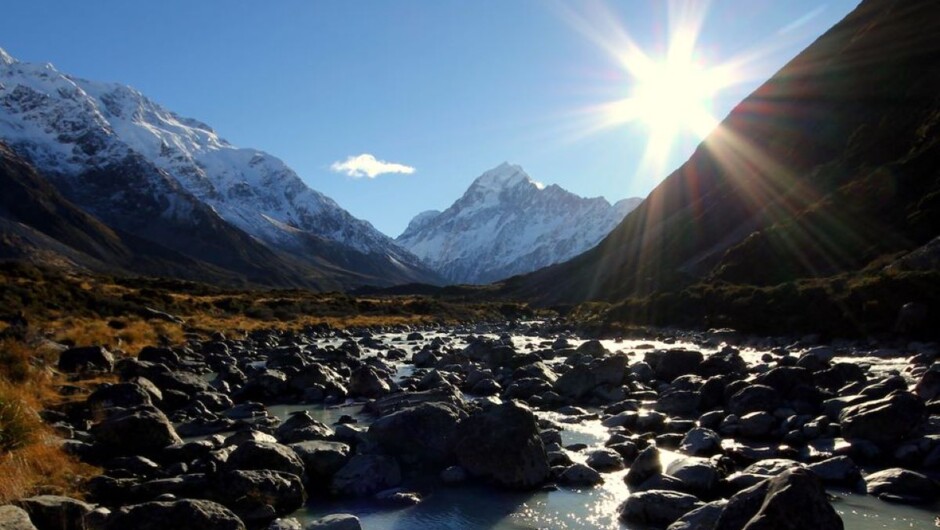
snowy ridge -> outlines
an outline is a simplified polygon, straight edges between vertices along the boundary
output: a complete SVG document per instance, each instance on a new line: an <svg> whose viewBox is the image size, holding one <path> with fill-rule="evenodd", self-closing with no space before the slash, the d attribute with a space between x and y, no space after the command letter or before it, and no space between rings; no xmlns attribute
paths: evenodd
<svg viewBox="0 0 940 530"><path fill-rule="evenodd" d="M477 178L461 198L443 212L425 212L415 217L397 241L451 281L461 283L486 283L527 272L569 259L594 246L642 201L636 198L625 199L612 206L603 198L582 198L555 185L545 186L535 181L519 166L504 163Z"/></svg>
<svg viewBox="0 0 940 530"><path fill-rule="evenodd" d="M393 266L421 267L418 259L365 221L354 217L329 198L309 188L283 161L262 151L232 146L207 125L196 120L183 118L155 103L136 90L120 84L95 82L60 73L51 65L21 64L0 49L0 137L42 170L59 176L60 184L90 169L117 165L128 157L141 157L160 170L146 185L165 197L165 216L187 216L186 200L179 200L179 191L207 205L223 219L271 247L300 252L308 235L336 242L366 254L387 256Z"/></svg>

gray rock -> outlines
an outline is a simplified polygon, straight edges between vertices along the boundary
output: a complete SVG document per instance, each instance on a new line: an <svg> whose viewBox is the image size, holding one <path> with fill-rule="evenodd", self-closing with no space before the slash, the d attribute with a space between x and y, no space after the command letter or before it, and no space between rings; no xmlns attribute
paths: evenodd
<svg viewBox="0 0 940 530"><path fill-rule="evenodd" d="M334 434L333 430L328 426L317 420L307 411L292 414L275 430L274 435L278 442L286 444L315 440L328 440L333 438Z"/></svg>
<svg viewBox="0 0 940 530"><path fill-rule="evenodd" d="M666 473L680 480L685 484L687 489L683 490L705 498L715 498L714 491L722 477L720 472L712 462L706 459L691 457L677 458L666 467Z"/></svg>
<svg viewBox="0 0 940 530"><path fill-rule="evenodd" d="M770 436L776 427L778 420L768 412L754 412L746 414L739 419L737 433L739 437L747 439L756 440L764 439Z"/></svg>
<svg viewBox="0 0 940 530"><path fill-rule="evenodd" d="M98 442L117 455L145 455L152 454L170 445L182 443L182 439L177 434L174 428L162 411L152 406L142 406L115 413L92 427L91 432Z"/></svg>
<svg viewBox="0 0 940 530"><path fill-rule="evenodd" d="M116 408L130 408L147 405L153 405L150 394L140 385L133 383L120 383L116 384L103 385L94 391L86 400L86 404L94 419L100 420L106 417L108 409Z"/></svg>
<svg viewBox="0 0 940 530"><path fill-rule="evenodd" d="M303 525L297 518L286 518L282 519L280 518L271 522L271 523L267 528L267 530L303 530Z"/></svg>
<svg viewBox="0 0 940 530"><path fill-rule="evenodd" d="M554 387L555 391L561 395L573 399L581 399L588 395L598 384L597 380L595 376L587 365L576 365L565 373L555 382Z"/></svg>
<svg viewBox="0 0 940 530"><path fill-rule="evenodd" d="M197 528L201 530L245 530L245 524L232 512L223 506L207 500L180 500L167 502L153 502L125 507L113 514L106 523L106 530L165 530L169 528Z"/></svg>
<svg viewBox="0 0 940 530"><path fill-rule="evenodd" d="M683 390L673 390L660 395L653 407L656 411L671 415L685 417L694 417L698 411L701 400L699 391Z"/></svg>
<svg viewBox="0 0 940 530"><path fill-rule="evenodd" d="M924 504L936 501L940 495L940 489L935 481L924 475L916 472L900 468L891 468L870 475L866 477L868 493L884 500L908 504Z"/></svg>
<svg viewBox="0 0 940 530"><path fill-rule="evenodd" d="M588 456L586 463L589 467L601 472L610 472L620 470L624 468L624 463L622 458L618 452L608 448L591 451Z"/></svg>
<svg viewBox="0 0 940 530"><path fill-rule="evenodd" d="M304 475L304 465L301 459L290 447L276 443L266 442L248 441L235 447L225 462L225 468L229 470L268 470L281 471L295 475L299 477Z"/></svg>
<svg viewBox="0 0 940 530"><path fill-rule="evenodd" d="M627 523L645 525L655 528L665 528L674 523L681 517L696 509L703 507L704 503L694 496L678 492L661 490L650 490L641 492L632 493L621 505L619 509L620 519Z"/></svg>
<svg viewBox="0 0 940 530"><path fill-rule="evenodd" d="M370 366L364 366L354 371L350 377L348 389L351 395L372 398L377 398L385 395L389 393L391 389L390 385L384 379L379 371Z"/></svg>
<svg viewBox="0 0 940 530"><path fill-rule="evenodd" d="M692 456L711 456L721 451L721 438L719 434L713 430L702 427L697 427L688 431L680 443L679 450L682 452Z"/></svg>
<svg viewBox="0 0 940 530"><path fill-rule="evenodd" d="M414 407L404 409L380 418L373 422L368 431L370 437L390 453L401 457L404 462L434 465L445 463L453 459L455 438L458 422L467 415L463 411L442 403L425 403Z"/></svg>
<svg viewBox="0 0 940 530"><path fill-rule="evenodd" d="M860 469L852 459L846 456L837 456L809 465L808 469L817 475L825 485L846 487L858 489L861 484L861 490L864 490L864 481L863 483Z"/></svg>
<svg viewBox="0 0 940 530"><path fill-rule="evenodd" d="M333 514L321 518L308 524L304 530L362 530L360 520L355 516L348 514Z"/></svg>
<svg viewBox="0 0 940 530"><path fill-rule="evenodd" d="M778 392L769 386L756 384L752 384L743 388L736 393L729 399L728 408L730 413L740 416L753 412L773 412L781 403L780 397Z"/></svg>
<svg viewBox="0 0 940 530"><path fill-rule="evenodd" d="M647 352L644 357L644 361L650 366L654 374L655 378L663 381L670 382L679 376L697 373L699 366L705 358L701 351L674 349L672 350L656 350Z"/></svg>
<svg viewBox="0 0 940 530"><path fill-rule="evenodd" d="M356 455L345 464L333 477L330 487L331 491L335 494L353 496L367 496L392 487L398 486L401 482L401 471L398 463L393 457L378 455Z"/></svg>
<svg viewBox="0 0 940 530"><path fill-rule="evenodd" d="M800 468L788 470L734 495L728 502L715 525L714 530L802 530L811 528L815 530L843 530L842 520L830 504L820 480L808 470Z"/></svg>
<svg viewBox="0 0 940 530"><path fill-rule="evenodd" d="M668 530L711 530L715 526L722 511L727 502L726 500L720 500L706 504L701 507L691 511L681 517L675 522L666 529Z"/></svg>
<svg viewBox="0 0 940 530"><path fill-rule="evenodd" d="M464 483L467 479L467 474L465 470L459 466L450 466L440 472L440 478L443 483L450 485Z"/></svg>
<svg viewBox="0 0 940 530"><path fill-rule="evenodd" d="M923 422L925 407L923 401L914 394L904 391L896 391L883 398L848 407L843 410L839 417L843 436L848 439L858 438L870 441L881 446L895 445L906 437Z"/></svg>
<svg viewBox="0 0 940 530"><path fill-rule="evenodd" d="M270 470L234 470L211 476L205 492L205 496L230 508L247 524L254 526L268 524L279 516L288 515L303 506L306 496L300 477L294 474Z"/></svg>
<svg viewBox="0 0 940 530"><path fill-rule="evenodd" d="M558 479L559 484L575 487L590 487L602 483L603 479L600 473L592 468L580 463L576 463L567 467L561 474Z"/></svg>
<svg viewBox="0 0 940 530"><path fill-rule="evenodd" d="M85 517L93 511L94 507L84 502L67 497L51 495L43 495L19 500L16 504L25 510L29 515L30 520L41 530L85 530Z"/></svg>
<svg viewBox="0 0 940 530"><path fill-rule="evenodd" d="M10 505L0 506L0 530L37 530L31 521L26 511L16 506Z"/></svg>
<svg viewBox="0 0 940 530"><path fill-rule="evenodd" d="M651 445L641 451L630 467L628 472L624 479L625 483L629 486L638 486L650 478L655 475L661 474L663 470L660 458L660 452L656 446Z"/></svg>
<svg viewBox="0 0 940 530"><path fill-rule="evenodd" d="M90 372L110 372L114 369L115 361L114 356L102 346L88 346L84 347L71 348L61 353L58 362L58 370L69 373Z"/></svg>
<svg viewBox="0 0 940 530"><path fill-rule="evenodd" d="M345 443L317 440L294 443L289 446L302 461L308 477L315 481L331 478L349 459L351 447Z"/></svg>
<svg viewBox="0 0 940 530"><path fill-rule="evenodd" d="M547 452L540 436L537 422L533 413L527 408L514 402L507 402L473 414L458 425L456 436L455 452L460 465L472 475L492 481L502 486L513 488L534 488L544 483L550 475Z"/></svg>

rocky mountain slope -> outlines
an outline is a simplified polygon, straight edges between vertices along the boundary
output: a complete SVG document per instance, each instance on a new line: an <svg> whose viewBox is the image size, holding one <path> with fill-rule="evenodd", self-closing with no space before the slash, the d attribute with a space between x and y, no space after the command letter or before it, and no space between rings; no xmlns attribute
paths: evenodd
<svg viewBox="0 0 940 530"><path fill-rule="evenodd" d="M625 199L612 205L602 198L582 198L555 185L544 186L531 179L521 167L504 163L477 178L461 198L443 212L427 211L415 217L396 241L415 254L450 281L457 283L487 283L535 270L570 258L593 246L621 221L625 215L639 204L640 198Z"/></svg>
<svg viewBox="0 0 940 530"><path fill-rule="evenodd" d="M547 303L574 303L587 300L617 300L679 290L696 282L765 286L862 270L875 270L896 257L923 246L940 233L940 37L940 4L932 1L867 0L738 105L685 164L664 180L632 214L596 247L570 261L509 282L506 293Z"/></svg>
<svg viewBox="0 0 940 530"><path fill-rule="evenodd" d="M411 281L439 281L438 277L423 266L418 259L364 221L355 218L330 199L306 186L282 161L262 151L233 147L206 124L176 115L125 85L88 81L59 72L52 66L18 62L0 49L0 139L30 163L70 201L111 226L199 260L244 273L253 280L269 276L275 284L293 285L318 284L311 278L334 278L338 286L369 284L386 285ZM292 270L282 275L278 268Z"/></svg>

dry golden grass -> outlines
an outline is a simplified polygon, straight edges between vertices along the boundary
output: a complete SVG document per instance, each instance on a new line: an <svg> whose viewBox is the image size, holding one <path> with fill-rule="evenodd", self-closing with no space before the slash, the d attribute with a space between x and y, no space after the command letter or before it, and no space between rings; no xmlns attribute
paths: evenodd
<svg viewBox="0 0 940 530"><path fill-rule="evenodd" d="M16 499L39 494L51 494L64 495L76 498L83 498L82 483L84 479L101 472L95 468L80 462L61 448L60 440L46 433L41 439L20 449L0 455L0 504L6 504Z"/></svg>
<svg viewBox="0 0 940 530"><path fill-rule="evenodd" d="M37 411L58 399L47 371L43 371L26 380L15 383L0 378L0 504L5 504L15 499L38 494L56 494L81 497L81 478L95 475L98 470L77 460L62 449L61 442L39 418Z"/></svg>
<svg viewBox="0 0 940 530"><path fill-rule="evenodd" d="M112 349L119 349L129 352L136 352L146 345L166 344L172 345L183 343L183 330L181 325L157 320L146 320L136 317L113 319L105 319L89 317L67 317L42 324L44 331L49 334L54 341L73 345L100 345Z"/></svg>
<svg viewBox="0 0 940 530"><path fill-rule="evenodd" d="M237 330L242 331L250 331L267 329L288 330L295 330L314 325L327 324L335 328L364 327L426 324L435 320L427 316L417 315L355 315L336 317L300 316L290 320L278 320L256 319L241 315L226 315L198 314L186 317L187 328L202 332Z"/></svg>

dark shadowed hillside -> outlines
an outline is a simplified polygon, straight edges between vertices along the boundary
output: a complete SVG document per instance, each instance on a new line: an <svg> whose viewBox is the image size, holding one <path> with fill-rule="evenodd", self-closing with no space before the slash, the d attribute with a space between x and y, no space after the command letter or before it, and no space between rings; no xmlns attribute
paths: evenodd
<svg viewBox="0 0 940 530"><path fill-rule="evenodd" d="M770 286L797 280L879 269L901 255L923 246L940 233L940 3L935 1L867 0L743 101L699 147L691 158L670 176L597 247L569 262L506 282L507 292L546 303L576 303L588 300L614 301L679 290L692 284Z"/></svg>

